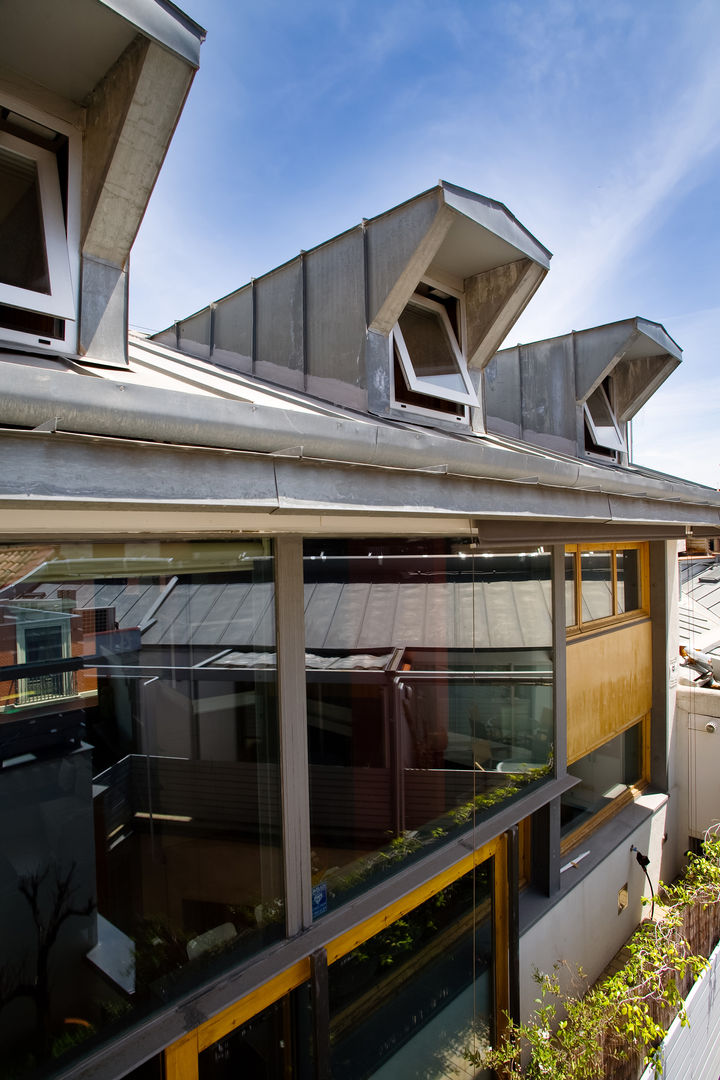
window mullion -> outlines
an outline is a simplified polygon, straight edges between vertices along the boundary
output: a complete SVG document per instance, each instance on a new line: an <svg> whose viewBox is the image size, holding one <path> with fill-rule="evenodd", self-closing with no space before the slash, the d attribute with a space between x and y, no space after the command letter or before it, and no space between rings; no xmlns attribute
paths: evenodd
<svg viewBox="0 0 720 1080"><path fill-rule="evenodd" d="M301 537L277 537L275 545L276 585L276 611L278 700L283 829L283 844L286 908L286 930L289 937L310 926L312 919L309 795L305 670L304 597L302 546Z"/></svg>

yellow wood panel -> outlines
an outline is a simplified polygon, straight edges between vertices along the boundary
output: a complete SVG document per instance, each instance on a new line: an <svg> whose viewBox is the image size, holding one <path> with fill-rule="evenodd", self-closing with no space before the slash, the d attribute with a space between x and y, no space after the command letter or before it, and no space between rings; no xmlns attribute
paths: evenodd
<svg viewBox="0 0 720 1080"><path fill-rule="evenodd" d="M198 1050L202 1051L221 1039L310 978L310 958L306 957L204 1023L197 1030ZM183 1076L178 1080L186 1080Z"/></svg>
<svg viewBox="0 0 720 1080"><path fill-rule="evenodd" d="M507 1019L506 1014L509 1007L509 896L507 850L506 836L501 836L496 843L494 870L494 935L495 1017L497 1034L500 1038L505 1031Z"/></svg>
<svg viewBox="0 0 720 1080"><path fill-rule="evenodd" d="M198 1080L198 1031L195 1029L165 1049L165 1080Z"/></svg>
<svg viewBox="0 0 720 1080"><path fill-rule="evenodd" d="M499 842L495 840L479 849L437 876L426 882L422 886L398 900L380 913L355 927L351 930L335 939L327 945L327 956L328 964L333 963L416 907L493 855Z"/></svg>
<svg viewBox="0 0 720 1080"><path fill-rule="evenodd" d="M597 633L570 639L567 644L567 750L569 763L582 757L641 719L651 708L652 659L651 624L650 619L641 619Z"/></svg>

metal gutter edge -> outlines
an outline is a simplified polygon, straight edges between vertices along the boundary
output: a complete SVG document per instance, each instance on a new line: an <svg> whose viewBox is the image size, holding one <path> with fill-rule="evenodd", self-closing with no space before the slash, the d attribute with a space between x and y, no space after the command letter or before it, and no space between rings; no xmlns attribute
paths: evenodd
<svg viewBox="0 0 720 1080"><path fill-rule="evenodd" d="M448 473L460 477L535 482L543 486L584 490L663 501L674 500L720 508L720 495L712 489L680 480L667 481L586 464L498 446L481 439L452 437L422 429L385 425L368 417L334 417L279 409L129 384L93 379L72 373L32 369L10 363L0 363L0 425L31 430L56 417L58 431L195 447L238 450L269 455L286 446L302 446L302 457L353 465L419 470L447 464Z"/></svg>

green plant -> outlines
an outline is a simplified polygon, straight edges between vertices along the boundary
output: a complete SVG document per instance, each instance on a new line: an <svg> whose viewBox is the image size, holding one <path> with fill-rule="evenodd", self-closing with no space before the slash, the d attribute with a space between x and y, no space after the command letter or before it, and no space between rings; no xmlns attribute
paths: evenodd
<svg viewBox="0 0 720 1080"><path fill-rule="evenodd" d="M682 1024L687 1024L683 995L683 985L698 978L708 963L690 943L686 929L689 911L696 907L720 909L720 838L715 830L706 836L700 855L691 855L685 873L672 886L659 885L662 910L657 919L643 921L626 946L626 961L617 973L608 976L579 996L562 987L558 966L551 975L534 972L540 992L533 1015L526 1023L518 1024L509 1019L505 1033L496 1048L465 1055L475 1065L494 1069L506 1080L551 1077L555 1080L587 1080L607 1074L609 1063L627 1061L635 1056L654 1064L658 1074L662 1065L657 1051L674 1016L679 1016ZM712 948L719 937L716 929L707 947Z"/></svg>

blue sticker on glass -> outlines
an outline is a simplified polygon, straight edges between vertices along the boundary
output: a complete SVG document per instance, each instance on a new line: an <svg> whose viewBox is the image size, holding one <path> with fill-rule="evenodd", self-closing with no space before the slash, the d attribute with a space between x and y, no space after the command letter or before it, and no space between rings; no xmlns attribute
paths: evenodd
<svg viewBox="0 0 720 1080"><path fill-rule="evenodd" d="M324 881L312 887L312 917L315 919L327 913L327 885Z"/></svg>

